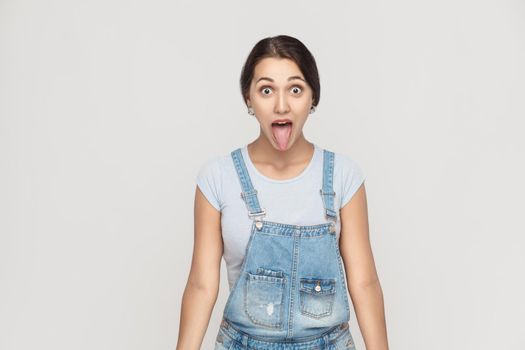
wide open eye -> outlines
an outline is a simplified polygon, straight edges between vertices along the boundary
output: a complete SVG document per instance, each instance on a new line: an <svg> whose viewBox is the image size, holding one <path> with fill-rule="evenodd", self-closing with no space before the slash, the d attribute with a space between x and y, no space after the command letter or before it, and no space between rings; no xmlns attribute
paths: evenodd
<svg viewBox="0 0 525 350"><path fill-rule="evenodd" d="M293 89L291 90L294 94L298 94L302 92L302 88L299 86L297 85L291 88Z"/></svg>
<svg viewBox="0 0 525 350"><path fill-rule="evenodd" d="M271 88L267 86L265 86L260 89L260 90L263 94L264 95L269 95L271 92Z"/></svg>

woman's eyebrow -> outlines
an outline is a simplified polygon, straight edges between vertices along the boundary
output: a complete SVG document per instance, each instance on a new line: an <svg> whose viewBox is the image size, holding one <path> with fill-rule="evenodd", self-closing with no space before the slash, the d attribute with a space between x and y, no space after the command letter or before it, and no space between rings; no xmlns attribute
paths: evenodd
<svg viewBox="0 0 525 350"><path fill-rule="evenodd" d="M266 80L271 82L275 82L274 81L272 78L266 77L260 77L255 83L256 85L259 81L264 80ZM288 78L288 82L289 81L296 79L302 80L304 83L305 81L302 77L298 76L292 76Z"/></svg>

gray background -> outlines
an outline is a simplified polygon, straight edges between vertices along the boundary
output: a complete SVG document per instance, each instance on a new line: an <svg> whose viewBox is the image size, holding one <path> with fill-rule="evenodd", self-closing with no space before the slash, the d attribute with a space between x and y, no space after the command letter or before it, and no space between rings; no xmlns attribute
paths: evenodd
<svg viewBox="0 0 525 350"><path fill-rule="evenodd" d="M16 1L0 0L0 349L175 349L178 332L181 299L190 265L193 245L193 204L196 172L207 159L225 153L258 137L258 123L247 114L239 92L238 77L246 55L259 38L286 33L302 40L317 58L322 88L319 108L305 126L306 139L355 158L366 172L371 239L385 298L390 349L524 349L525 338L522 328L525 312L523 196L525 89L525 3L521 1L375 1L360 2L268 1L264 2L114 1ZM211 350L227 295L226 273L223 265L220 294L202 348ZM353 312L351 326L358 348L365 350Z"/></svg>

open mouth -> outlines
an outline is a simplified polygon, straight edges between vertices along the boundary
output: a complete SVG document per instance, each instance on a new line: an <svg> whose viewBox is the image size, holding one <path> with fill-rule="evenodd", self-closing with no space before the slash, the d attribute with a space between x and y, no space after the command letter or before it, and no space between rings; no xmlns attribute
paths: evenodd
<svg viewBox="0 0 525 350"><path fill-rule="evenodd" d="M292 122L290 121L281 121L277 122L273 122L272 124L272 128L273 126L282 127L291 126L292 124Z"/></svg>
<svg viewBox="0 0 525 350"><path fill-rule="evenodd" d="M292 127L292 122L289 120L283 120L277 121L272 123L272 132L275 139L281 150L285 150L289 144Z"/></svg>

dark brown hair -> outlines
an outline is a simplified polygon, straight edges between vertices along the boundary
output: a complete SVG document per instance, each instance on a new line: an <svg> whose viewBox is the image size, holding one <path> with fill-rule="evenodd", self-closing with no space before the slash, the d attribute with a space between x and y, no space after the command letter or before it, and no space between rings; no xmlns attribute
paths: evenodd
<svg viewBox="0 0 525 350"><path fill-rule="evenodd" d="M280 36L268 37L260 40L253 48L247 58L242 69L240 80L241 93L245 103L246 104L250 86L254 73L254 69L258 62L265 58L270 57L285 58L290 59L296 63L313 92L313 105L317 107L320 97L320 83L319 76L315 60L311 53L301 41L293 37L285 35L278 35Z"/></svg>

